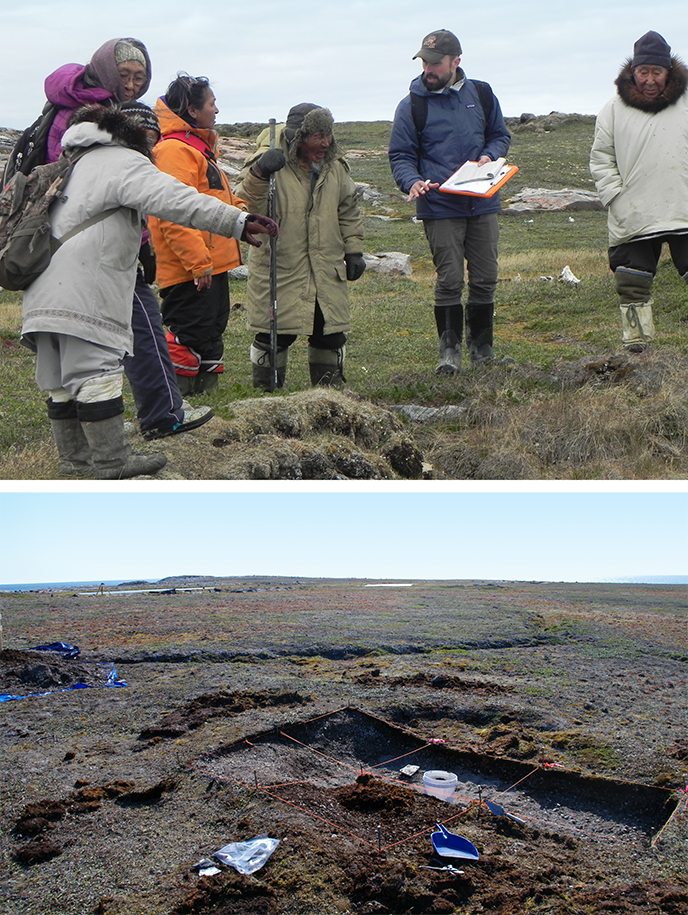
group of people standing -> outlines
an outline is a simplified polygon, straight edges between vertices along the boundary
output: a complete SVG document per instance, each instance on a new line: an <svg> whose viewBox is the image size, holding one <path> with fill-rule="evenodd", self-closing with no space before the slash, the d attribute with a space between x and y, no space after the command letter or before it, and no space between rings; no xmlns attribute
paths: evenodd
<svg viewBox="0 0 688 915"><path fill-rule="evenodd" d="M48 409L63 473L111 479L156 472L166 460L162 454L133 454L123 432L122 372L129 377L143 437L153 439L198 427L213 416L209 407L192 406L185 398L214 389L223 370L223 337L230 310L228 272L241 262L239 239L250 243L247 315L254 339L250 349L254 387L269 390L284 384L290 348L298 335L307 335L311 383L340 385L344 380L346 344L350 318L347 286L364 272L362 221L349 168L335 140L333 118L328 109L307 102L294 106L276 130L261 133L233 191L217 161L216 98L207 78L179 74L152 110L138 101L151 85L151 61L142 42L126 37L106 42L85 66L69 64L51 74L45 82L51 125L45 143L45 161L81 152L64 195L50 214L56 238L96 214L113 211L59 248L48 268L24 293L23 339L37 351L36 382L48 395ZM498 101L488 84L467 78L460 65L462 48L453 32L438 29L425 37L417 54L423 70L395 112L389 147L390 165L398 187L415 202L436 266L434 311L439 343L438 374L459 373L464 342L472 365L494 360L493 320L498 272L498 195L479 197L441 193L439 186L468 159L483 164L507 155L510 138ZM642 352L654 336L650 292L663 241L667 241L679 272L688 282L688 73L661 36L651 31L638 40L617 81L618 95L599 113L590 166L609 217L609 260L620 300L624 347ZM271 294L276 272L278 309L277 327L271 327ZM157 275L161 306L150 287ZM21 167L17 155L7 167Z"/></svg>

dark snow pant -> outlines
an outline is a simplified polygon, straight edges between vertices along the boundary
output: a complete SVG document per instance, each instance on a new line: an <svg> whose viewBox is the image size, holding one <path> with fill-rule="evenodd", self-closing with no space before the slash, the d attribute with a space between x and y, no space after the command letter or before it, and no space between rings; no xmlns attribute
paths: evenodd
<svg viewBox="0 0 688 915"><path fill-rule="evenodd" d="M668 243L673 262L680 276L688 280L688 233L684 234L665 234L651 238L637 240L609 248L608 253L610 269L614 272L619 266L648 273L655 275L663 243Z"/></svg>
<svg viewBox="0 0 688 915"><path fill-rule="evenodd" d="M314 316L313 331L307 338L310 346L316 349L331 350L337 350L345 345L347 337L345 333L324 334L324 316L318 303L316 300ZM277 333L277 345L279 349L289 348L296 340L297 334L281 334ZM270 334L262 332L256 334L254 342L260 348L269 351L270 343Z"/></svg>
<svg viewBox="0 0 688 915"><path fill-rule="evenodd" d="M158 301L151 288L138 272L133 298L132 325L134 340L134 354L125 358L122 363L136 403L138 418L142 432L157 429L167 433L184 421L184 414L181 396L169 352Z"/></svg>
<svg viewBox="0 0 688 915"><path fill-rule="evenodd" d="M197 353L200 359L199 373L217 373L223 371L223 334L228 323L230 307L228 275L224 272L214 275L209 289L198 290L192 280L160 290L163 322L175 336L180 344Z"/></svg>

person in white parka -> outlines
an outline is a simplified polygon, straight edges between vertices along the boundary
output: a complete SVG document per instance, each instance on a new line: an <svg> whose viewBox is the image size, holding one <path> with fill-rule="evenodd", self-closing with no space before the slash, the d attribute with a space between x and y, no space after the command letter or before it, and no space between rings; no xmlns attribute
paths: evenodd
<svg viewBox="0 0 688 915"><path fill-rule="evenodd" d="M69 239L55 253L47 269L26 290L23 300L22 340L37 353L36 378L39 388L48 393L49 402L66 404L61 419L51 420L62 472L104 479L118 479L157 472L166 462L161 454L132 454L124 436L122 388L122 358L132 351L131 307L140 241L142 216L149 214L191 227L259 245L253 234L277 235L277 225L266 217L252 215L192 189L154 167L147 132L122 110L92 105L76 111L61 142L65 153L90 148L75 165L63 195L50 210L52 234L59 238L92 216L114 208L114 213Z"/></svg>
<svg viewBox="0 0 688 915"><path fill-rule="evenodd" d="M667 242L675 266L683 279L688 283L688 71L660 34L650 30L635 43L633 57L625 62L616 81L617 95L606 104L598 115L590 160L590 168L602 202L608 210L609 264L614 274L621 312L623 345L629 352L642 353L655 337L651 292L663 244Z"/></svg>

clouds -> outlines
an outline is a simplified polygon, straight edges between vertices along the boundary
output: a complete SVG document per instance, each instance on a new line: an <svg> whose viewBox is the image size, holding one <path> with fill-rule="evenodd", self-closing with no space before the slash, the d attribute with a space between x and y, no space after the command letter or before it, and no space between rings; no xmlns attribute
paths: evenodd
<svg viewBox="0 0 688 915"><path fill-rule="evenodd" d="M43 80L48 73L67 61L85 62L97 47L112 37L134 35L145 42L153 60L153 85L146 102L161 94L179 70L210 77L218 97L222 122L257 121L284 117L291 105L308 99L331 108L337 120L388 120L420 67L412 58L426 32L445 27L457 32L464 50L463 63L468 74L491 82L508 117L526 111L541 114L554 110L595 114L613 91L613 80L637 38L650 28L660 31L680 55L684 4L670 0L649 8L638 0L605 3L532 0L517 5L507 0L465 5L453 12L448 8L428 10L417 0L381 0L343 3L335 0L246 3L190 4L185 0L153 0L137 5L97 5L88 0L17 3L3 13L3 54L0 63L0 125L21 128L33 121L43 105Z"/></svg>

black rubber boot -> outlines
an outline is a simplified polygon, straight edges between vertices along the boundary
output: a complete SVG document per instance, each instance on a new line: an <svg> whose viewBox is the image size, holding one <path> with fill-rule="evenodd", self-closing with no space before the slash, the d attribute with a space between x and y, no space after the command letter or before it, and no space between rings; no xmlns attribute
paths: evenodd
<svg viewBox="0 0 688 915"><path fill-rule="evenodd" d="M460 304L451 306L435 306L434 311L439 338L439 359L435 372L439 375L454 375L459 373L461 369L461 344L463 333L463 309Z"/></svg>
<svg viewBox="0 0 688 915"><path fill-rule="evenodd" d="M494 305L492 304L478 306L469 304L467 308L466 318L467 328L467 340L471 365L477 365L494 360L493 339L493 327Z"/></svg>

